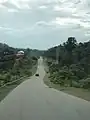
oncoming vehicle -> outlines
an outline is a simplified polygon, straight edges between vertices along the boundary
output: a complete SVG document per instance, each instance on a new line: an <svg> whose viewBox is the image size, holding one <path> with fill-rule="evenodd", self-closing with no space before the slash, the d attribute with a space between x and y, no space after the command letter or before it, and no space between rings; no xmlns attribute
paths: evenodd
<svg viewBox="0 0 90 120"><path fill-rule="evenodd" d="M38 73L34 75L38 77L40 75Z"/></svg>

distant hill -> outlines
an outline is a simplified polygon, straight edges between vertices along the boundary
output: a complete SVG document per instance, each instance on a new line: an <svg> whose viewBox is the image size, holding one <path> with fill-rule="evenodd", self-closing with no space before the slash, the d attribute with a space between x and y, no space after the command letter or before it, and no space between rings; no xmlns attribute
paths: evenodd
<svg viewBox="0 0 90 120"><path fill-rule="evenodd" d="M34 56L38 57L43 55L44 51L35 49L33 51L32 49L30 55L33 56Z"/></svg>
<svg viewBox="0 0 90 120"><path fill-rule="evenodd" d="M38 50L34 49L34 50L29 48L25 49L21 48L15 48L11 47L6 44L0 43L0 69L5 68L3 69L7 68L7 70L9 66L12 67L14 60L16 56L16 53L19 51L24 51L25 52L25 56L34 57L32 56L37 57L42 56L43 52L43 51ZM10 66L10 61L12 63Z"/></svg>

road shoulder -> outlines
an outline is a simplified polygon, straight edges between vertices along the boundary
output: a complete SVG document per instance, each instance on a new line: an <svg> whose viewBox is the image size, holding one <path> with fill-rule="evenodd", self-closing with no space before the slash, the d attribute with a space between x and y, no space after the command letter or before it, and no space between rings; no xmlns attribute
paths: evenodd
<svg viewBox="0 0 90 120"><path fill-rule="evenodd" d="M79 88L69 87L61 87L61 86L57 84L52 84L54 83L50 82L49 75L49 73L47 73L47 67L44 65L46 73L43 80L44 81L44 85L45 83L49 88L53 88L59 91L61 91L74 96L81 98L85 100L90 101L90 91L88 90L83 89Z"/></svg>

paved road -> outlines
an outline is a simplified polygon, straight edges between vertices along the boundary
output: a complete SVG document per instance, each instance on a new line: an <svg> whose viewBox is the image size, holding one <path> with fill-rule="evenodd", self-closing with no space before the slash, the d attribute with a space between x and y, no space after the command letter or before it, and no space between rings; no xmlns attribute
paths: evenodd
<svg viewBox="0 0 90 120"><path fill-rule="evenodd" d="M56 90L52 88L48 88L43 82L43 79L45 75L45 73L42 59L40 59L38 63L39 63L37 73L38 71L40 73L40 77L33 76L32 78L24 82L11 92L0 104L0 120L90 120L90 102L80 99Z"/></svg>

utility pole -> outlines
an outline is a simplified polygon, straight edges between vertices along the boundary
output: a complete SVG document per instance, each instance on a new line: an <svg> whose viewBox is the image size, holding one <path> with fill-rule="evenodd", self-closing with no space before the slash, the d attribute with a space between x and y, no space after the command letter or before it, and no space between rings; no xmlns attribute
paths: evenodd
<svg viewBox="0 0 90 120"><path fill-rule="evenodd" d="M60 50L59 45L56 50L56 64L59 64L59 52Z"/></svg>

